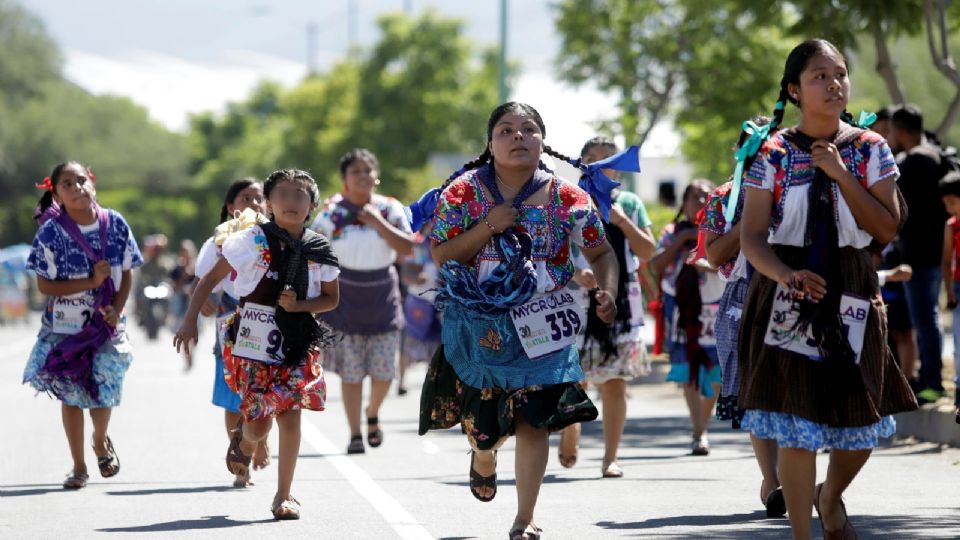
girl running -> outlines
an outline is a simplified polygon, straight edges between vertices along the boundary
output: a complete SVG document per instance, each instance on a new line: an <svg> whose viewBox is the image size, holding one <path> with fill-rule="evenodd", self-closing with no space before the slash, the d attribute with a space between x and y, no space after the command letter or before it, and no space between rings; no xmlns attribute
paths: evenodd
<svg viewBox="0 0 960 540"><path fill-rule="evenodd" d="M224 344L223 357L226 381L230 389L240 394L240 410L243 416L233 430L226 460L228 471L239 476L247 475L252 456L260 442L266 439L276 417L280 439L278 485L270 510L276 520L300 519L300 503L290 493L299 451L301 410L324 410L325 385L319 357L320 349L330 344L331 331L317 321L315 314L335 308L338 301L338 263L328 241L322 236L306 229L305 224L318 202L319 194L314 180L307 172L293 169L277 170L266 179L263 189L270 218L220 239L222 254L214 266L198 283L182 326L173 339L178 352L182 345L188 354L197 337L196 319L202 304L218 284L232 272L237 273L232 287L240 301L238 309L229 322L229 332Z"/></svg>
<svg viewBox="0 0 960 540"><path fill-rule="evenodd" d="M571 424L596 418L597 411L579 384L583 377L575 344L586 319L572 293L565 287L575 273L569 252L571 243L580 247L593 269L601 289L594 293L597 316L607 324L616 318L617 259L605 239L604 226L587 192L549 172L539 159L543 152L580 165L544 145L545 126L538 112L529 105L512 102L497 107L490 115L487 127L488 146L478 159L465 165L441 192L438 205L420 204L435 209L432 254L440 269L442 285L438 300L443 307L442 345L430 365L421 398L420 434L460 424L472 448L469 481L472 496L486 503L497 493L496 452L511 435L516 435L516 477L518 508L508 536L514 539L540 538L541 529L534 524L534 512L549 453L548 435Z"/></svg>
<svg viewBox="0 0 960 540"><path fill-rule="evenodd" d="M233 289L233 282L229 276L213 287L213 295L202 305L201 314L208 317L216 316L216 330L214 351L215 367L212 403L224 409L224 418L228 440L231 436L231 432L242 419L240 411L240 396L228 387L224 374L222 352L226 320L235 312L239 302ZM235 181L228 187L220 215L220 224L248 209L259 213L265 211L262 185L254 178L243 178ZM203 243L197 258L196 273L198 278L202 278L214 267L221 254L221 248L215 244L216 234ZM258 443L253 459L253 469L265 468L269 464L270 453L266 438ZM253 484L249 474L236 476L233 487L245 487Z"/></svg>
<svg viewBox="0 0 960 540"><path fill-rule="evenodd" d="M898 171L892 153L881 135L852 126L853 120L845 110L850 90L846 61L836 47L823 40L809 40L793 48L786 61L772 124L780 125L787 102L800 107L800 124L770 135L743 180L747 187L741 229L741 248L757 272L752 279L743 310L743 320L753 322L741 330L739 406L746 410L742 426L758 438L775 440L778 446L779 471L794 538L809 539L811 502L820 517L825 538L856 538L841 497L878 444L878 438L892 435L895 427L892 414L917 408L914 396L887 344L885 320L877 276L867 248L874 242L884 245L895 237L907 210L898 202L896 182ZM831 449L825 483L816 485L816 454L821 447Z"/></svg>
<svg viewBox="0 0 960 540"><path fill-rule="evenodd" d="M702 262L687 263L688 254L696 245L698 231L695 221L713 187L708 180L693 180L683 192L681 208L673 222L665 227L656 252L650 263L654 273L661 276L661 286L667 335L667 347L672 365L666 380L682 384L692 426L691 455L709 455L710 449L707 433L709 421L719 393L720 373L717 355L715 325L719 302L724 287L715 270Z"/></svg>
<svg viewBox="0 0 960 540"><path fill-rule="evenodd" d="M374 193L379 182L380 165L373 153L365 149L353 149L340 160L340 170L343 181L343 192L332 198L318 214L311 228L330 238L342 266L340 305L322 318L344 337L336 347L325 352L324 366L341 377L344 407L351 434L347 452L351 454L365 453L361 427L362 391L364 377L371 377L371 395L366 409L367 443L372 447L379 447L384 440L379 421L379 410L395 377L403 316L399 288L399 277L394 265L398 258L411 254L414 239L402 204L396 200Z"/></svg>
<svg viewBox="0 0 960 540"><path fill-rule="evenodd" d="M24 383L61 400L63 424L73 461L73 468L62 486L67 489L85 488L89 477L84 457L84 409L88 409L93 427L92 444L101 476L109 479L120 472L120 461L108 432L112 409L120 404L125 374L132 360L131 347L125 331L126 321L123 311L132 286L131 270L141 265L143 260L128 224L118 212L100 207L96 202L95 178L90 169L76 161L58 164L38 188L45 190L35 215L41 225L33 241L28 267L36 272L39 291L49 297L41 322L41 328L24 374Z"/></svg>
<svg viewBox="0 0 960 540"><path fill-rule="evenodd" d="M588 314L585 342L581 350L581 363L587 382L598 385L603 405L602 414L605 450L601 468L602 478L614 478L623 477L623 471L617 463L617 454L626 419L627 407L627 382L643 373L646 356L646 348L641 335L643 320L643 300L637 274L641 259L649 259L655 248L655 241L650 229L652 225L642 201L635 194L621 189L615 194L606 231L608 240L616 254L619 270L616 321L610 327ZM611 138L597 137L586 142L579 155L584 164L596 162L616 154L619 150ZM574 424L562 430L558 451L560 464L570 469L576 462L580 424ZM597 283L591 269L578 269L575 279L577 283L588 290L597 289ZM616 171L604 171L609 177L616 178Z"/></svg>

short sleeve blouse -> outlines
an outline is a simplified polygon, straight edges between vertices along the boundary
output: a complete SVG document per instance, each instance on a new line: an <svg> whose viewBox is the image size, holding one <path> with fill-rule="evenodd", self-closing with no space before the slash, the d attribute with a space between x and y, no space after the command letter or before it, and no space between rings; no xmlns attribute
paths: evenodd
<svg viewBox="0 0 960 540"><path fill-rule="evenodd" d="M532 258L538 274L538 292L548 292L564 288L573 276L574 266L570 253L570 246L592 248L601 245L605 239L605 230L599 215L586 192L564 179L553 176L549 182L550 199L547 205L521 205L517 222L519 230L528 232L533 239ZM481 187L478 173L482 169L468 172L452 182L443 192L435 212L435 224L431 237L434 243L443 243L461 234L484 220L489 212L496 204ZM489 241L471 262L478 274L478 281L484 282L501 261L492 241Z"/></svg>
<svg viewBox="0 0 960 540"><path fill-rule="evenodd" d="M784 137L782 130L770 137L761 148L754 163L744 176L744 182L747 187L772 191L774 197L768 241L772 244L803 246L808 206L808 192L815 174L810 153L799 148ZM869 189L880 181L898 179L899 173L895 159L885 140L875 132L865 130L854 142L841 148L841 156L847 168L865 189ZM833 188L840 247L866 248L874 239L859 226L837 185L832 183Z"/></svg>
<svg viewBox="0 0 960 540"><path fill-rule="evenodd" d="M374 270L389 267L397 261L397 253L374 228L358 222L354 213L340 203L342 196L330 198L312 223L311 228L329 238L342 267L353 270ZM377 207L383 217L392 225L403 232L412 233L402 204L395 199L375 194L370 203Z"/></svg>
<svg viewBox="0 0 960 540"><path fill-rule="evenodd" d="M272 255L264 231L257 225L235 233L226 238L221 247L222 255L237 274L232 285L237 298L242 298L252 293L268 271ZM321 293L321 283L333 281L338 278L340 271L337 267L308 262L309 279L307 299L318 298ZM276 280L279 276L270 276Z"/></svg>

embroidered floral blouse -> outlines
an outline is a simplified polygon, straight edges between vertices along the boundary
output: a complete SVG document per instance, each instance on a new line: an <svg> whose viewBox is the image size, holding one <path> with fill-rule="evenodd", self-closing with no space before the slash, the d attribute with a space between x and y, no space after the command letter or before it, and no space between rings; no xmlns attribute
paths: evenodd
<svg viewBox="0 0 960 540"><path fill-rule="evenodd" d="M745 196L745 186L742 182L740 194L732 223L727 223L724 213L727 207L734 183L730 181L721 185L711 193L704 208L704 219L700 226L701 230L713 233L721 236L727 234L741 218ZM718 267L719 277L724 281L733 281L746 277L746 260L741 251L736 256Z"/></svg>
<svg viewBox="0 0 960 540"><path fill-rule="evenodd" d="M815 174L810 153L800 149L785 139L781 131L772 136L763 144L753 165L744 175L744 184L751 188L772 191L774 197L768 241L772 244L803 246L808 206L808 192ZM846 167L867 190L885 179L898 179L899 173L895 159L885 140L875 132L865 131L857 140L841 149L841 155ZM866 248L873 238L858 225L848 205L841 194L837 185L833 183L832 188L836 211L840 247Z"/></svg>
<svg viewBox="0 0 960 540"><path fill-rule="evenodd" d="M548 186L550 197L547 205L521 205L518 221L518 230L529 232L533 240L532 257L538 273L538 292L549 292L565 287L574 274L574 265L570 255L570 245L591 248L601 245L605 239L605 231L599 215L586 192L564 179L554 176ZM469 171L451 183L442 193L435 214L435 226L430 238L437 244L450 240L478 223L483 226L483 220L496 204L482 187L476 171ZM479 282L483 282L501 261L491 240L471 262L478 273Z"/></svg>

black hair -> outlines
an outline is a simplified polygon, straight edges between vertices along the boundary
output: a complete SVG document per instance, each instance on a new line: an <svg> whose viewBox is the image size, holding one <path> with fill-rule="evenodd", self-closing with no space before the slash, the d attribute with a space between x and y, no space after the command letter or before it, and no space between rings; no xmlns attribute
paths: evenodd
<svg viewBox="0 0 960 540"><path fill-rule="evenodd" d="M49 177L51 185L50 190L45 190L39 201L35 211L34 219L39 220L41 216L54 202L53 195L58 181L61 174L65 168L71 165L80 165L84 170L89 171L88 167L76 160L70 160L57 164L54 168Z"/></svg>
<svg viewBox="0 0 960 540"><path fill-rule="evenodd" d="M269 175L263 184L264 194L265 198L269 199L271 191L280 183L286 181L303 183L310 195L312 205L318 204L320 196L318 188L314 179L308 172L297 169L281 169L275 171Z"/></svg>
<svg viewBox="0 0 960 540"><path fill-rule="evenodd" d="M701 188L709 194L715 187L711 181L703 178L698 178L690 181L690 183L686 186L680 199L680 206L676 215L673 220L673 223L678 223L684 215L684 207L691 192L696 188Z"/></svg>
<svg viewBox="0 0 960 540"><path fill-rule="evenodd" d="M923 116L919 107L912 104L904 104L897 108L893 113L891 117L892 123L895 128L901 129L910 133L918 134L923 133Z"/></svg>
<svg viewBox="0 0 960 540"><path fill-rule="evenodd" d="M366 162L375 170L380 171L380 167L379 162L375 155L369 150L364 148L356 148L351 150L340 158L339 165L341 176L345 178L347 169L355 162L361 160Z"/></svg>
<svg viewBox="0 0 960 540"><path fill-rule="evenodd" d="M228 206L233 203L236 198L242 191L255 184L259 184L258 180L252 177L244 177L234 181L228 188L224 197L224 201L221 208L220 219L220 223L225 222L228 218L232 217L228 211Z"/></svg>
<svg viewBox="0 0 960 540"><path fill-rule="evenodd" d="M546 130L544 122L539 112L531 105L519 102L506 102L495 108L488 117L487 130L487 145L483 152L475 159L466 163L458 170L448 177L441 188L443 189L458 177L466 172L480 167L488 163L493 163L494 159L489 149L489 144L492 139L493 131L496 125L503 116L510 113L518 113L530 117L537 125L542 135L546 138ZM556 151L544 143L543 152L546 154L569 163L575 167L580 168L582 163L581 158L573 158ZM539 168L545 168L545 164L541 163Z"/></svg>
<svg viewBox="0 0 960 540"><path fill-rule="evenodd" d="M955 171L951 171L941 178L938 184L938 191L940 196L952 195L955 196L960 197L960 172Z"/></svg>
<svg viewBox="0 0 960 540"><path fill-rule="evenodd" d="M585 157L588 152L593 148L599 146L607 149L615 153L619 151L619 147L617 145L611 138L602 136L597 136L588 140L581 149L580 155L581 159Z"/></svg>
<svg viewBox="0 0 960 540"><path fill-rule="evenodd" d="M821 39L812 39L803 42L792 49L785 62L783 74L780 83L780 91L772 119L771 133L782 125L785 107L788 102L800 107L800 103L790 95L788 84L800 85L800 76L812 59L822 55L834 55L845 61L844 57L837 47L828 41ZM844 110L841 114L841 120L855 127L859 127L855 119L848 111ZM847 66L847 72L851 71Z"/></svg>
<svg viewBox="0 0 960 540"><path fill-rule="evenodd" d="M880 109L875 112L876 117L876 121L891 120L896 107L890 106L880 108Z"/></svg>

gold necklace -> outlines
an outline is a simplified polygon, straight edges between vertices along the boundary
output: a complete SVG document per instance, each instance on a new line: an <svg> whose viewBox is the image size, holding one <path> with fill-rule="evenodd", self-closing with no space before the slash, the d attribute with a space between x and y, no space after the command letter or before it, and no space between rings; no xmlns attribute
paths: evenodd
<svg viewBox="0 0 960 540"><path fill-rule="evenodd" d="M510 194L514 195L517 194L518 190L509 186L500 178L498 174L496 174L495 177L498 183L504 188L510 191Z"/></svg>

